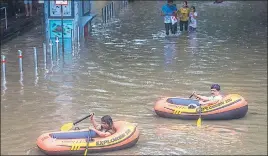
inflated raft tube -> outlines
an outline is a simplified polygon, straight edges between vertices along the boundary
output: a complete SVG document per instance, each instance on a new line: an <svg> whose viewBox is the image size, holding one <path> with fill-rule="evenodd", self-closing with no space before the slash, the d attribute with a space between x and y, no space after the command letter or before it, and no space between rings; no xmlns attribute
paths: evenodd
<svg viewBox="0 0 268 156"><path fill-rule="evenodd" d="M207 120L225 120L236 119L241 118L245 116L248 110L248 105L246 100L241 96L237 94L231 94L224 96L222 100L214 104L207 105L201 106L201 111L202 119ZM195 100L187 98L170 97L166 97L159 100L155 103L154 109L157 115L163 117L169 118L173 118L189 120L195 120L199 118L199 113L200 105L198 101L199 100Z"/></svg>
<svg viewBox="0 0 268 156"><path fill-rule="evenodd" d="M62 132L62 131L46 133L38 137L37 141L37 145L39 149L43 152L48 155L64 155L83 154L86 148L86 143L88 136L88 129L81 130L74 130L66 132ZM118 150L128 148L135 145L139 138L139 132L136 125L128 122L122 121L117 121L113 123L116 130L116 133L108 137L103 138L97 137L92 139L89 143L88 149L88 153L97 152L102 152Z"/></svg>

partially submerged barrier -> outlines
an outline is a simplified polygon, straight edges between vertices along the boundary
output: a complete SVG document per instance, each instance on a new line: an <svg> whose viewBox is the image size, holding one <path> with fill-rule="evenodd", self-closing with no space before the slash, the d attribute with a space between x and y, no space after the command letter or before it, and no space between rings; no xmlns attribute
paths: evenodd
<svg viewBox="0 0 268 156"><path fill-rule="evenodd" d="M119 11L120 13L121 10L126 8L128 4L128 1L127 0L124 0L120 1L112 2L108 4L103 8L102 9L102 20L104 24L105 22L105 24L112 20L112 17L113 19L116 15L116 11L118 11ZM118 10L117 9L116 5L118 2Z"/></svg>

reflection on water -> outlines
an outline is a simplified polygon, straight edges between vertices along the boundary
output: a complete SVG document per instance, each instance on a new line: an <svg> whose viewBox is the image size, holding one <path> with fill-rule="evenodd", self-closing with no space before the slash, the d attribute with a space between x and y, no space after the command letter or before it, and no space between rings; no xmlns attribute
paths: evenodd
<svg viewBox="0 0 268 156"><path fill-rule="evenodd" d="M192 32L190 33L189 34L189 40L188 38L189 43L189 47L188 47L191 51L192 54L198 53L199 49L198 47L199 47L197 40L197 32ZM212 43L211 41L210 43ZM208 43L209 45L209 42Z"/></svg>
<svg viewBox="0 0 268 156"><path fill-rule="evenodd" d="M6 87L7 83L5 79L3 82L2 80L1 87L1 91L3 95L4 95L7 89L7 85Z"/></svg>
<svg viewBox="0 0 268 156"><path fill-rule="evenodd" d="M177 147L184 147L185 153L180 154L190 154L194 153L198 154L201 151L208 154L216 152L221 152L222 148L230 150L225 152L232 154L233 150L243 145L242 139L244 134L248 132L239 128L234 128L226 126L214 125L203 125L200 129L194 125L177 124L175 125L163 125L156 130L156 135L164 139L169 138L175 142ZM196 139L197 136L200 139ZM210 151L213 149L215 151Z"/></svg>
<svg viewBox="0 0 268 156"><path fill-rule="evenodd" d="M164 49L165 63L165 67L167 68L169 64L172 64L172 62L176 54L176 43L172 42L172 40L167 40L165 41L166 45L164 45Z"/></svg>
<svg viewBox="0 0 268 156"><path fill-rule="evenodd" d="M267 2L226 2L215 5L211 2L197 2L191 1L191 5L195 5L199 14L198 23L198 31L194 33L179 33L175 36L165 37L163 20L158 9L166 2L139 1L130 4L125 12L120 13L118 18L113 21L108 25L94 24L92 35L85 39L81 39L80 45L70 49L72 43L68 41L64 57L56 59L56 55L51 59L48 45L47 62L43 61L41 29L39 27L22 36L18 37L1 47L1 51L7 58L6 84L1 82L1 154L27 154L38 155L42 153L35 147L36 138L41 134L50 131L58 131L62 124L76 120L91 112L95 112L98 122L102 115L110 114L116 120L124 120L138 124L141 134L140 138L136 146L125 150L102 153L105 155L154 154L187 154L191 155L200 154L267 154L267 27L267 18L262 17L267 15ZM212 83L219 83L224 93L238 93L247 99L249 106L249 111L245 118L237 120L223 121L204 121L201 128L196 127L196 121L175 120L157 117L152 110L155 101L160 95L188 97L195 90L202 94L209 94L209 87ZM17 50L23 50L23 75L19 73ZM34 65L32 47L37 47L38 61L37 73ZM88 127L90 121L86 120L78 124L80 128ZM10 146L16 146L11 151Z"/></svg>

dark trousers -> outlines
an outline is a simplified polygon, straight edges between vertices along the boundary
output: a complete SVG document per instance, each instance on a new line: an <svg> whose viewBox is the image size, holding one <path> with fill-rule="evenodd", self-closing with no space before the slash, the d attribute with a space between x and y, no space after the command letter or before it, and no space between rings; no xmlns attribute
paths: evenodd
<svg viewBox="0 0 268 156"><path fill-rule="evenodd" d="M183 31L183 27L184 25L184 30L187 31L188 29L188 21L180 21L180 31Z"/></svg>
<svg viewBox="0 0 268 156"><path fill-rule="evenodd" d="M172 25L173 31L174 33L172 34L176 34L177 32L177 23L176 23Z"/></svg>
<svg viewBox="0 0 268 156"><path fill-rule="evenodd" d="M177 31L177 23L176 23L172 25L172 23L165 23L166 36L167 35L169 35L169 31L171 31L172 34L175 34Z"/></svg>

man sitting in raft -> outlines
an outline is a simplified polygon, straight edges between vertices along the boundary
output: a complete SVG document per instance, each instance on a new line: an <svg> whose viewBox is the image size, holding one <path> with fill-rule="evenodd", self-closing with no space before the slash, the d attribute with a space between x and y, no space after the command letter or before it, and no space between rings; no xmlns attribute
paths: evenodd
<svg viewBox="0 0 268 156"><path fill-rule="evenodd" d="M98 125L95 120L94 118L94 114L92 114L92 116L90 118L91 123L93 124L94 128L88 128L94 131L98 136L103 137L107 137L115 133L116 131L116 129L114 127L112 118L108 115L103 116L101 119L101 125Z"/></svg>
<svg viewBox="0 0 268 156"><path fill-rule="evenodd" d="M199 104L202 105L207 105L216 103L223 98L220 92L220 85L216 84L213 84L211 87L211 92L212 96L208 97L207 96L203 96L199 95L194 92L193 95L194 96L199 99Z"/></svg>

